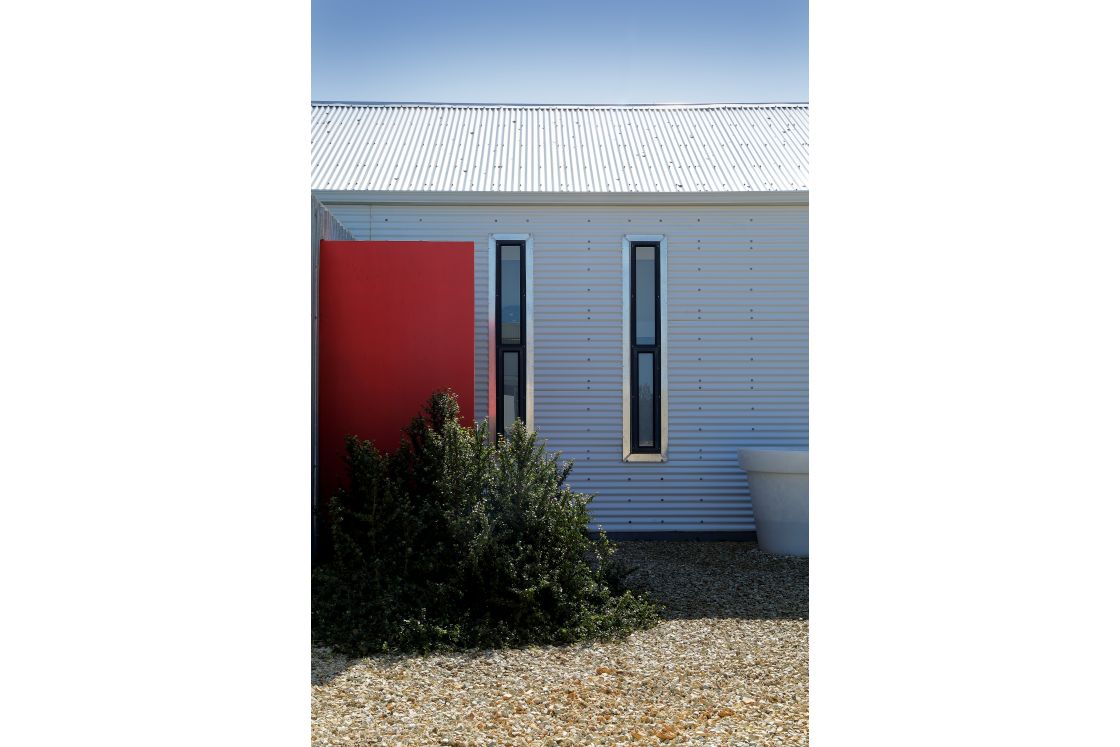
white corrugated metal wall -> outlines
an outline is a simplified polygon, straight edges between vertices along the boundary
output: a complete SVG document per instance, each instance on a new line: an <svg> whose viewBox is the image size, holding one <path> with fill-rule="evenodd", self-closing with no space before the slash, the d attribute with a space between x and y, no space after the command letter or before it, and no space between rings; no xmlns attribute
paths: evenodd
<svg viewBox="0 0 1120 747"><path fill-rule="evenodd" d="M476 418L487 412L487 241L490 233L531 233L535 243L535 425L550 447L576 462L570 481L574 489L598 494L592 505L595 520L609 531L747 531L755 529L745 477L736 464L735 450L744 445L808 446L808 206L433 206L327 204L334 215L360 240L473 240L476 248ZM622 462L622 239L625 234L664 234L668 243L669 448L666 464Z"/></svg>

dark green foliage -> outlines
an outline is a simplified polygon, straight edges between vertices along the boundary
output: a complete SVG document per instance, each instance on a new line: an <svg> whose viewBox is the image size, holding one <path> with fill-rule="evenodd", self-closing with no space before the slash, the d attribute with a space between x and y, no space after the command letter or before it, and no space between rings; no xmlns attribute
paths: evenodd
<svg viewBox="0 0 1120 747"><path fill-rule="evenodd" d="M623 587L626 573L612 558L613 549L603 533L597 542L587 538L589 496L573 492L564 483L572 467L544 449L520 421L495 446L488 441L485 423L471 429L458 425L458 402L451 392L437 392L409 427L398 451L386 455L353 436L346 441L351 486L330 500L331 559L313 570L312 626L314 638L351 653L552 643L622 636L657 622L655 605Z"/></svg>

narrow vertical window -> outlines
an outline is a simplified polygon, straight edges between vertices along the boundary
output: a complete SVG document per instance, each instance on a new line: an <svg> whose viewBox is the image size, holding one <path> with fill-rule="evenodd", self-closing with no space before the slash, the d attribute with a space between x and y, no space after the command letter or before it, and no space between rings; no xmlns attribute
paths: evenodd
<svg viewBox="0 0 1120 747"><path fill-rule="evenodd" d="M497 433L505 434L510 429L517 418L526 421L525 406L525 333L525 242L501 242L497 244L496 261L496 316L499 328L496 338L495 354L497 366L496 375L498 386L496 417Z"/></svg>
<svg viewBox="0 0 1120 747"><path fill-rule="evenodd" d="M655 243L631 242L630 247L630 323L630 453L660 454L661 450L661 349L662 323L661 319L660 246Z"/></svg>
<svg viewBox="0 0 1120 747"><path fill-rule="evenodd" d="M502 355L502 384L501 403L502 411L500 432L505 433L510 429L517 418L523 418L520 406L522 400L520 382L520 356L519 352L504 351Z"/></svg>
<svg viewBox="0 0 1120 747"><path fill-rule="evenodd" d="M522 247L516 244L506 244L501 246L500 255L500 296L501 340L503 344L521 345L522 299L521 287Z"/></svg>

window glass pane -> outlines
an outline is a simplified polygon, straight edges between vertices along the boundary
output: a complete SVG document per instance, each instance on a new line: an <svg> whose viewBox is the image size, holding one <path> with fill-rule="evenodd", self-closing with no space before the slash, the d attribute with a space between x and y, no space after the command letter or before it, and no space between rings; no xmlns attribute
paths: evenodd
<svg viewBox="0 0 1120 747"><path fill-rule="evenodd" d="M519 344L521 340L521 247L517 245L503 245L500 249L500 261L501 329L503 343Z"/></svg>
<svg viewBox="0 0 1120 747"><path fill-rule="evenodd" d="M637 414L638 426L638 448L652 448L654 444L654 355L650 353L639 353L637 370L638 398Z"/></svg>
<svg viewBox="0 0 1120 747"><path fill-rule="evenodd" d="M518 411L519 395L519 352L504 352L503 358L502 394L503 414L503 432L508 433L512 427L514 420L523 415Z"/></svg>
<svg viewBox="0 0 1120 747"><path fill-rule="evenodd" d="M635 345L656 345L656 264L655 260L656 248L651 246L637 246L635 250L635 307L634 311L636 324L635 333Z"/></svg>

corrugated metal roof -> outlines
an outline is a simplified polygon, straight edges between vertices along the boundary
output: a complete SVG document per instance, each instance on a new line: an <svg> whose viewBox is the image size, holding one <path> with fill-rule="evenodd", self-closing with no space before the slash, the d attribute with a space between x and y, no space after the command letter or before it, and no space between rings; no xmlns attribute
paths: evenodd
<svg viewBox="0 0 1120 747"><path fill-rule="evenodd" d="M786 191L808 191L808 104L633 105L629 106L558 105L312 103L312 189L369 191L643 193Z"/></svg>

